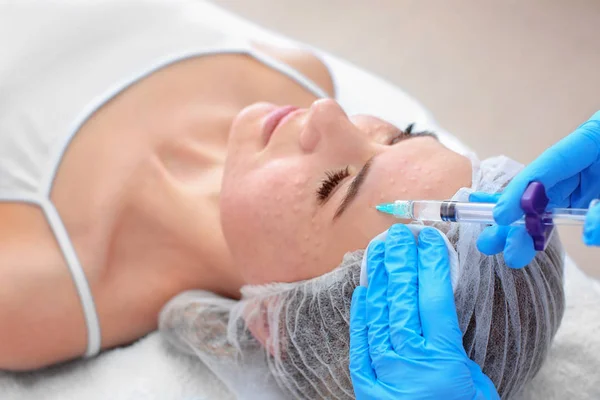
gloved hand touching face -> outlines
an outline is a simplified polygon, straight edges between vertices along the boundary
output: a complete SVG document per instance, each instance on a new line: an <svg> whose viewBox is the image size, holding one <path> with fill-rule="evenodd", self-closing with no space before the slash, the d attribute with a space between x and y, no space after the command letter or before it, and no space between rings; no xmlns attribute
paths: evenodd
<svg viewBox="0 0 600 400"><path fill-rule="evenodd" d="M449 259L446 245L439 233L432 228L424 228L419 235L417 244L412 232L404 225L395 225L390 229L385 241L373 240L368 251L368 287L356 287L352 298L350 330L350 371L357 399L464 399L500 399L494 385L477 364L468 358L462 344L462 334L458 323L450 277Z"/></svg>
<svg viewBox="0 0 600 400"><path fill-rule="evenodd" d="M499 197L481 193L473 193L469 201L498 201L494 211L494 217L498 225L491 226L482 233L478 241L478 248L483 254L491 255L503 251L507 265L514 268L520 268L528 264L534 257L533 241L524 228L507 226L524 215L520 205L521 198L530 181L538 181L542 183L550 200L548 208L590 208L584 227L583 240L585 244L600 246L600 204L590 207L590 202L600 196L600 110L580 126L572 133L548 149L513 179Z"/></svg>

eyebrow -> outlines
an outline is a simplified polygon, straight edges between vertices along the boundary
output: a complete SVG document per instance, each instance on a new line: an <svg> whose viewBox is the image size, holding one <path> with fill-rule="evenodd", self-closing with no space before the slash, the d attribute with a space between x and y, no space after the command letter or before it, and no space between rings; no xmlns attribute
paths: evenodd
<svg viewBox="0 0 600 400"><path fill-rule="evenodd" d="M377 155L373 156L364 164L350 184L348 189L344 197L336 211L333 217L334 221L342 214L357 196L362 185L365 181L373 161Z"/></svg>

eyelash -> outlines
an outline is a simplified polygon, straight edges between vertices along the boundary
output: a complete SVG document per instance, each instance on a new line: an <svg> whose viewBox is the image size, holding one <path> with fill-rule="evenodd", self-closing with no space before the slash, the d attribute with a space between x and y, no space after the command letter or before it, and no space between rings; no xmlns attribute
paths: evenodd
<svg viewBox="0 0 600 400"><path fill-rule="evenodd" d="M413 129L414 124L410 124L404 131L400 131L400 133L394 136L389 139L387 144L389 145L393 145L397 143L399 141L411 135L412 127Z"/></svg>
<svg viewBox="0 0 600 400"><path fill-rule="evenodd" d="M326 172L326 178L322 180L321 184L317 192L317 197L320 203L324 203L328 198L337 185L344 179L350 176L349 168L347 165L346 167L338 170L330 171Z"/></svg>
<svg viewBox="0 0 600 400"><path fill-rule="evenodd" d="M411 137L432 137L437 138L437 135L433 132L429 131L425 131L413 132L414 124L413 122L406 127L404 131L393 137L388 141L387 145L392 145L396 144L400 140L405 139L410 136Z"/></svg>

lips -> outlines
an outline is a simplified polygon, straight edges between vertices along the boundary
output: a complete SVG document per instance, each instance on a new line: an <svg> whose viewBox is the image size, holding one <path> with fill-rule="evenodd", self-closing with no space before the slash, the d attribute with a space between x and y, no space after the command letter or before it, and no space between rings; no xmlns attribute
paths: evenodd
<svg viewBox="0 0 600 400"><path fill-rule="evenodd" d="M284 106L276 109L267 115L263 124L263 136L265 145L268 143L273 133L283 119L288 115L294 111L298 109L298 107L293 106Z"/></svg>

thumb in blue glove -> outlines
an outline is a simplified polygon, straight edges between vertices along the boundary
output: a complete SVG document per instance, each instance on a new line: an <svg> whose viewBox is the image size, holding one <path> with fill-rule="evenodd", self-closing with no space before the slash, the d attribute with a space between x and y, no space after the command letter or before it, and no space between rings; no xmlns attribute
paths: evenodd
<svg viewBox="0 0 600 400"><path fill-rule="evenodd" d="M477 241L477 247L480 252L489 256L502 252L504 249L504 260L509 267L516 268L521 268L529 264L535 256L536 252L534 248L533 240L524 227L520 226L511 226L493 225L484 229ZM498 200L501 194L491 194L476 192L470 195L469 201L473 202L494 203Z"/></svg>

